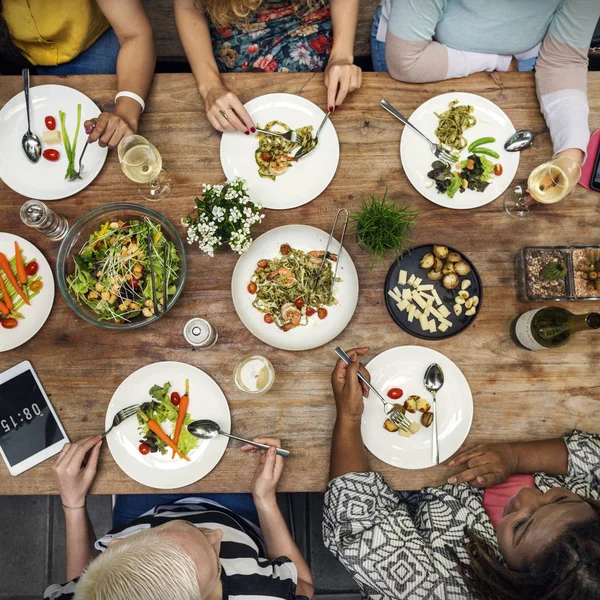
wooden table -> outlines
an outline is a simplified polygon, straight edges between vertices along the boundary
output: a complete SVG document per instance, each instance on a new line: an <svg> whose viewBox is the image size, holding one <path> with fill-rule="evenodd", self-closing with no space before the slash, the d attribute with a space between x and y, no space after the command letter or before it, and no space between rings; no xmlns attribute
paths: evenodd
<svg viewBox="0 0 600 600"><path fill-rule="evenodd" d="M370 270L370 259L351 238L346 245L359 271L361 290L357 311L347 330L334 342L312 352L292 353L266 347L247 331L236 316L230 293L230 280L237 256L224 251L212 260L189 246L187 279L184 293L172 311L155 325L128 333L103 331L76 318L57 290L53 311L43 329L30 342L0 357L1 371L27 358L32 361L72 440L102 431L106 407L115 389L132 371L157 361L183 361L202 368L218 382L229 400L234 431L242 436L277 435L292 452L279 487L283 491L323 491L327 484L330 438L335 412L330 383L334 347L371 346L369 358L393 346L416 344L434 348L455 361L468 379L475 399L474 422L466 444L555 437L575 427L597 432L600 427L600 391L597 374L600 352L597 333L582 334L563 350L532 353L518 349L509 339L509 324L518 313L541 305L520 303L516 298L514 260L523 245L598 243L600 196L579 187L567 200L543 210L528 220L517 221L504 214L501 200L471 212L446 210L425 200L412 189L397 156L402 127L377 104L384 97L407 115L433 95L456 90L478 93L499 105L519 128L540 129L543 124L531 74L480 74L461 80L419 86L397 83L384 74L365 74L362 87L332 117L341 142L341 161L333 182L320 198L292 211L270 211L257 234L284 224L306 223L328 231L338 207L358 208L361 194L382 194L387 185L393 198L409 200L414 208L423 210L414 234L417 244L439 240L463 250L476 264L485 286L485 303L475 324L459 336L442 342L422 342L393 325L385 306L383 288L388 264ZM219 135L208 125L191 75L156 75L140 130L159 148L175 185L169 198L156 206L184 234L180 220L191 208L203 182L217 183L223 180L219 157ZM123 175L112 152L96 181L77 197L51 203L52 208L66 216L71 223L91 209L114 201L138 201L136 189ZM268 92L293 92L324 106L326 98L321 74L275 75L226 75L226 83L245 101ZM192 492L248 491L255 463L232 443L218 466L209 476L184 490ZM258 400L238 391L232 379L233 364L249 352L263 353L272 360L277 374L275 387ZM1 229L30 238L54 265L58 246L30 230L19 221L19 209L24 199L0 183ZM49 461L15 478L0 464L0 494L56 494ZM395 489L413 489L441 483L451 471L445 467L410 472L391 467L371 457L371 464ZM93 493L139 493L152 491L128 478L113 461L105 445ZM186 344L181 331L188 318L205 316L219 331L219 342L212 350L194 351ZM116 80L109 76L87 76L58 80L87 94L102 108L111 108ZM542 136L522 157L518 177L523 177L552 154L548 136ZM590 73L591 128L600 128L600 73ZM4 77L0 89L0 105L21 90L21 79ZM600 309L599 302L560 304L577 312ZM55 78L35 77L34 84L55 83Z"/></svg>

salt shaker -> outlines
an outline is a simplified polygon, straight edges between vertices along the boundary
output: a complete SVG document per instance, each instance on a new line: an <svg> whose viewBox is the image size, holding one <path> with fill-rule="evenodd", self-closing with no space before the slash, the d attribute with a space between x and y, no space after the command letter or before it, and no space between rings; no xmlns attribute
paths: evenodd
<svg viewBox="0 0 600 600"><path fill-rule="evenodd" d="M68 231L68 222L66 218L57 214L46 206L43 202L36 200L29 200L22 205L20 212L21 219L24 224L37 230L51 240L58 241L62 239Z"/></svg>

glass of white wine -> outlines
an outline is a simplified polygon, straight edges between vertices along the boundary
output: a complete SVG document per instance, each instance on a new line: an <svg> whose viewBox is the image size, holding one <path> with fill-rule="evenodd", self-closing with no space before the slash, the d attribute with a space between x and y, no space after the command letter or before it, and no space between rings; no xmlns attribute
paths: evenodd
<svg viewBox="0 0 600 600"><path fill-rule="evenodd" d="M138 191L143 198L149 201L158 201L167 197L171 191L172 185L170 176L162 167L162 158L156 147L143 137L135 134L124 137L118 147L118 156L124 174L131 180L139 184Z"/></svg>
<svg viewBox="0 0 600 600"><path fill-rule="evenodd" d="M554 204L565 198L577 184L581 175L581 167L575 160L569 157L564 156L550 160L534 169L526 182L519 182L504 196L504 208L509 215L518 218L528 217L536 204Z"/></svg>

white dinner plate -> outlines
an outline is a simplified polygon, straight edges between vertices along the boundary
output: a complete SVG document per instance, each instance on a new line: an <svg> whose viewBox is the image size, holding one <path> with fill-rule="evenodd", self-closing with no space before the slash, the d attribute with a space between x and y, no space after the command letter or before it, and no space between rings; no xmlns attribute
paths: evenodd
<svg viewBox="0 0 600 600"><path fill-rule="evenodd" d="M339 303L327 308L328 316L321 321L316 314L309 318L309 324L284 332L275 325L265 323L263 314L251 306L255 296L248 292L247 287L260 259L270 259L280 256L279 249L282 244L287 243L293 248L307 252L313 250L325 250L329 234L314 227L302 225L290 225L274 229L257 238L246 253L239 258L232 277L232 295L235 308L242 322L251 333L268 345L285 350L302 351L322 346L337 337L346 327L352 318L358 301L359 285L358 277L353 261L345 249L341 254L339 242L332 240L329 251L339 256L339 265L337 277L342 280L334 285L333 294Z"/></svg>
<svg viewBox="0 0 600 600"><path fill-rule="evenodd" d="M320 133L318 145L308 156L292 166L274 181L259 176L255 156L259 141L253 134L247 136L239 132L225 132L222 137L220 151L222 167L228 180L238 176L247 180L250 197L269 209L290 209L306 204L321 194L327 187L335 175L339 160L339 140L333 124L328 120ZM314 136L325 114L318 106L302 97L290 94L275 93L257 97L244 105L255 123L263 127L270 121L278 120L295 129L312 124Z"/></svg>
<svg viewBox="0 0 600 600"><path fill-rule="evenodd" d="M475 125L465 131L464 135L469 143L483 137L495 137L496 142L482 146L495 150L500 156L499 160L488 157L492 162L501 164L503 168L503 175L493 178L491 183L482 193L467 189L464 193L457 192L453 198L438 192L427 175L435 158L425 140L408 127L404 127L401 139L400 148L401 163L406 174L413 187L423 196L434 203L447 208L462 209L472 209L488 204L500 196L507 188L515 177L519 163L519 153L504 151L504 143L515 131L513 124L505 113L491 101L474 94L457 92L443 94L430 99L418 107L409 118L410 122L433 142L440 142L435 135L439 120L434 113L440 114L449 109L449 103L457 99L461 105L472 105L475 109L473 114L477 121ZM462 160L470 154L466 147L460 154Z"/></svg>
<svg viewBox="0 0 600 600"><path fill-rule="evenodd" d="M402 346L387 350L371 360L366 366L371 375L371 383L385 398L391 388L401 388L404 394L399 402L403 403L408 396L416 394L431 401L431 395L424 386L423 379L427 368L433 363L438 363L444 374L444 385L438 393L436 401L439 449L440 462L445 461L457 451L466 439L471 427L473 415L473 400L468 382L457 366L441 353L422 346ZM405 469L423 469L433 466L432 448L433 424L428 428L421 426L420 430L409 438L385 430L383 425L386 420L382 402L372 392L366 400L362 421L362 435L365 446L379 459L391 465ZM412 421L420 422L421 413L409 414L405 415Z"/></svg>
<svg viewBox="0 0 600 600"><path fill-rule="evenodd" d="M199 440L197 446L188 455L190 463L178 457L172 459L171 449L163 456L159 452L142 455L138 450L141 437L138 431L137 417L131 417L107 435L108 446L115 461L128 476L146 486L163 489L173 489L189 485L203 478L218 464L227 447L228 438L220 436L210 440ZM149 390L154 385L162 386L167 382L171 383L171 391L176 391L183 395L185 387L185 379L189 379L189 412L193 419L212 419L225 431L230 431L231 424L229 408L225 396L215 381L200 369L181 362L160 362L143 367L127 377L116 390L107 409L105 421L106 430L112 425L113 418L118 411L133 404L141 404L150 400Z"/></svg>
<svg viewBox="0 0 600 600"><path fill-rule="evenodd" d="M78 90L62 85L41 85L30 88L31 127L42 143L42 150L51 148L60 151L59 161L51 162L42 157L35 165L26 158L21 143L23 135L27 130L27 120L24 93L20 92L5 104L0 111L0 179L16 192L29 198L44 200L56 200L68 197L81 191L93 181L100 171L106 159L108 148L102 148L96 143L91 145L86 152L83 163L85 167L81 180L73 182L64 179L68 163L64 145L46 145L41 136L46 129L45 116L53 116L56 121L56 130L61 130L59 109L66 113L66 127L72 145L77 121L77 105L82 104L81 123L77 143L75 168L78 168L78 160L87 138L84 127L84 121L98 116L101 111L94 102Z"/></svg>
<svg viewBox="0 0 600 600"><path fill-rule="evenodd" d="M26 261L35 259L39 266L38 274L42 277L43 287L39 294L30 300L31 306L25 305L18 311L23 315L24 319L19 319L17 327L13 329L0 328L0 352L9 351L23 344L36 335L46 321L52 309L55 289L53 274L50 266L40 250L28 241L18 236L4 232L0 232L0 252L4 253L9 261L15 254L14 242L17 241Z"/></svg>

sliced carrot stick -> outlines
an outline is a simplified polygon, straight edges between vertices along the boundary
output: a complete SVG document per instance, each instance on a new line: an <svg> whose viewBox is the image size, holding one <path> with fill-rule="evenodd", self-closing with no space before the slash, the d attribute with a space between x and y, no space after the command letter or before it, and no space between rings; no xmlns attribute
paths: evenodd
<svg viewBox="0 0 600 600"><path fill-rule="evenodd" d="M11 269L9 262L7 258L4 254L0 252L0 267L5 273L10 282L26 304L30 306L30 302L27 296L23 291L20 286Z"/></svg>
<svg viewBox="0 0 600 600"><path fill-rule="evenodd" d="M22 255L17 241L14 242L15 248L15 260L17 272L18 279L21 284L26 284L28 279Z"/></svg>
<svg viewBox="0 0 600 600"><path fill-rule="evenodd" d="M185 393L180 399L178 410L178 415L174 432L173 441L176 447L178 446L181 431L183 423L189 404L189 381L190 380L186 379ZM173 450L172 459L174 459L176 454Z"/></svg>
<svg viewBox="0 0 600 600"><path fill-rule="evenodd" d="M4 302L0 301L0 312L4 314L4 315L8 315L10 312L7 306Z"/></svg>
<svg viewBox="0 0 600 600"><path fill-rule="evenodd" d="M189 462L189 458L184 454L178 450L176 445L173 442L166 434L162 429L159 423L152 419L148 419L148 418L142 411L138 411L138 415L145 421L149 429L161 440L168 446L173 449L184 459Z"/></svg>
<svg viewBox="0 0 600 600"><path fill-rule="evenodd" d="M13 303L11 298L6 289L2 275L0 275L0 290L2 293L3 299L5 304L8 308L10 311L13 307Z"/></svg>

